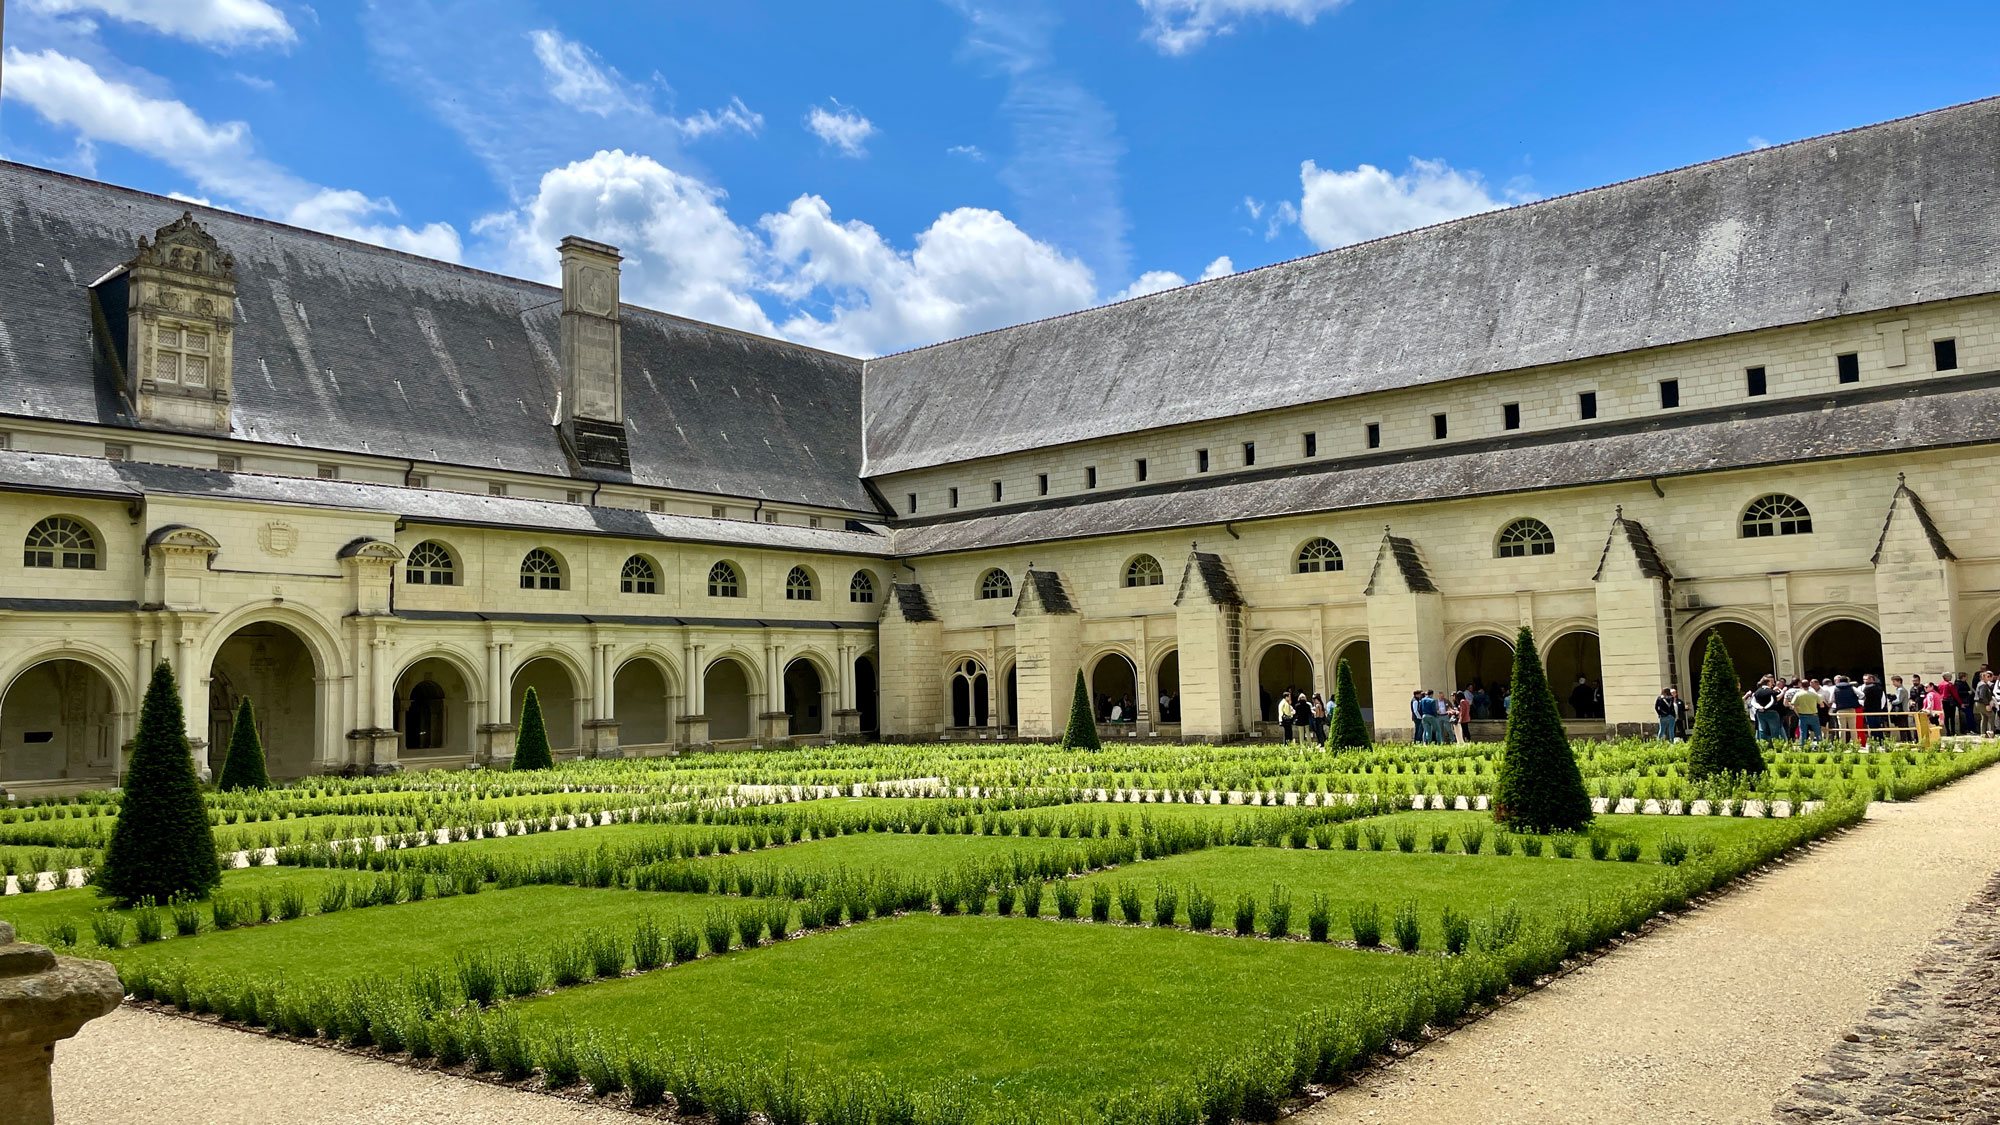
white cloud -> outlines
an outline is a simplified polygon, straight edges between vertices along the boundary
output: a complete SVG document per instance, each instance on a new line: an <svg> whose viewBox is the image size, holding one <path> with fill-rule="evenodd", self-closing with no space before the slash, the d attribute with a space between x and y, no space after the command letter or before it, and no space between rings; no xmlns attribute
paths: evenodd
<svg viewBox="0 0 2000 1125"><path fill-rule="evenodd" d="M1760 135L1753 135L1746 139L1749 146L1752 150L1757 150L1767 148L1772 146L1772 142Z"/></svg>
<svg viewBox="0 0 2000 1125"><path fill-rule="evenodd" d="M960 156L975 162L982 162L986 161L986 155L979 147L974 145L961 144L949 146L946 150L947 155Z"/></svg>
<svg viewBox="0 0 2000 1125"><path fill-rule="evenodd" d="M297 41L297 33L284 14L266 0L26 0L27 9L54 15L101 15L117 21L140 25L160 33L218 48L286 46Z"/></svg>
<svg viewBox="0 0 2000 1125"><path fill-rule="evenodd" d="M718 110L703 110L693 115L678 120L678 129L690 139L697 139L710 134L736 130L752 135L759 133L764 123L762 115L751 110L737 97L732 97L729 104Z"/></svg>
<svg viewBox="0 0 2000 1125"><path fill-rule="evenodd" d="M812 106L805 119L805 127L824 143L838 150L845 156L856 157L864 155L866 141L877 132L876 126L867 118L851 108L834 101L831 108L820 106Z"/></svg>
<svg viewBox="0 0 2000 1125"><path fill-rule="evenodd" d="M1143 273L1124 289L1107 298L1108 302L1118 302L1188 285L1188 280L1177 272L1166 270L1155 270ZM1196 280L1205 281L1235 273L1231 257L1224 255L1214 259L1204 269Z"/></svg>
<svg viewBox="0 0 2000 1125"><path fill-rule="evenodd" d="M154 158L190 177L205 192L283 221L382 245L456 261L461 251L458 235L449 224L433 223L418 229L379 220L396 216L393 202L308 183L258 154L248 126L241 122L210 123L181 101L145 93L133 85L107 78L87 63L51 49L30 53L9 47L5 60L9 96L32 108L51 124L74 130L84 142L116 144Z"/></svg>
<svg viewBox="0 0 2000 1125"><path fill-rule="evenodd" d="M1302 197L1297 209L1297 220L1309 239L1321 249L1330 249L1502 207L1529 197L1512 191L1497 199L1477 173L1460 172L1441 160L1412 159L1407 171L1397 175L1365 163L1350 170L1321 169L1310 159L1301 165Z"/></svg>
<svg viewBox="0 0 2000 1125"><path fill-rule="evenodd" d="M1228 275L1236 272L1232 259L1227 254L1213 259L1204 269L1197 280L1205 281Z"/></svg>
<svg viewBox="0 0 2000 1125"><path fill-rule="evenodd" d="M1142 36L1166 55L1183 55L1200 48L1212 37L1232 33L1245 17L1280 17L1309 26L1319 16L1343 7L1349 0L1137 0L1149 20Z"/></svg>
<svg viewBox="0 0 2000 1125"><path fill-rule="evenodd" d="M578 110L603 116L618 112L628 112L641 108L617 70L600 66L594 51L549 29L537 29L529 33L529 39L547 80L549 93L557 100Z"/></svg>

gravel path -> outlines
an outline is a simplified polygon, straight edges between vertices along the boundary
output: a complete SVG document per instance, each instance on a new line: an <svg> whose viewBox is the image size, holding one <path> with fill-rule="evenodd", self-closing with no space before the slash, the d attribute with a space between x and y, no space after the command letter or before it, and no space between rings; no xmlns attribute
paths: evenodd
<svg viewBox="0 0 2000 1125"><path fill-rule="evenodd" d="M58 1044L54 1074L57 1120L66 1125L234 1125L468 1125L634 1125L639 1119L627 1114L349 1054L125 1007L85 1027L77 1038Z"/></svg>
<svg viewBox="0 0 2000 1125"><path fill-rule="evenodd" d="M1433 1125L1439 1122L1771 1122L1774 1105L1895 985L2000 867L2000 769L1994 767L1911 804L1876 805L1866 823L1652 933L1325 1099L1294 1119L1304 1125L1352 1121Z"/></svg>

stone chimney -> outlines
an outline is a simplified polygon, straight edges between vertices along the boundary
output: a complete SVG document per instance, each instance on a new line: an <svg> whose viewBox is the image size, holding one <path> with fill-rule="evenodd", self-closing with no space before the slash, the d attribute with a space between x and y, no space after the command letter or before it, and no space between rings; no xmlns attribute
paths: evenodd
<svg viewBox="0 0 2000 1125"><path fill-rule="evenodd" d="M562 282L561 345L564 385L561 425L564 439L579 467L628 470L631 465L623 421L621 314L619 289L621 256L617 248L571 235L560 243Z"/></svg>

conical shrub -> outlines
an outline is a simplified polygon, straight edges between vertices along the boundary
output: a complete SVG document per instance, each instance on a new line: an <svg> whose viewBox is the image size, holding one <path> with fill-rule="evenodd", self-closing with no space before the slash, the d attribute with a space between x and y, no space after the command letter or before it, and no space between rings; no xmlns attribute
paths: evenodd
<svg viewBox="0 0 2000 1125"><path fill-rule="evenodd" d="M1101 748L1093 710L1082 671L1076 673L1072 707L1061 745L1067 749L1082 749L1097 750Z"/></svg>
<svg viewBox="0 0 2000 1125"><path fill-rule="evenodd" d="M1349 661L1343 657L1337 662L1333 721L1328 743L1329 748L1334 750L1367 749L1372 745L1371 736L1361 710Z"/></svg>
<svg viewBox="0 0 2000 1125"><path fill-rule="evenodd" d="M230 742L217 785L220 790L263 789L270 786L265 753L256 727L253 705L249 696L241 700L232 729Z"/></svg>
<svg viewBox="0 0 2000 1125"><path fill-rule="evenodd" d="M1593 810L1536 649L1531 629L1522 627L1515 643L1505 746L1498 771L1494 818L1514 830L1541 833L1579 830L1593 818Z"/></svg>
<svg viewBox="0 0 2000 1125"><path fill-rule="evenodd" d="M178 685L169 664L157 664L141 708L136 740L127 768L117 821L96 881L101 893L126 906L148 898L164 904L179 894L203 899L221 882L220 866L200 786L191 757Z"/></svg>
<svg viewBox="0 0 2000 1125"><path fill-rule="evenodd" d="M1743 702L1743 690L1735 668L1721 637L1712 631L1704 656L1693 729L1689 737L1688 776L1695 781L1722 773L1763 774L1765 766L1755 730Z"/></svg>
<svg viewBox="0 0 2000 1125"><path fill-rule="evenodd" d="M532 686L526 692L521 714L519 718L512 768L516 770L547 769L553 766L552 752L537 692Z"/></svg>

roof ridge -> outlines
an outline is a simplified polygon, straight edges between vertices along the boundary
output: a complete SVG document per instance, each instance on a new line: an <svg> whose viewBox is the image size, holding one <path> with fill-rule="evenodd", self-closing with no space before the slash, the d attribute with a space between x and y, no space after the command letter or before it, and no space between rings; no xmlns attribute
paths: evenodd
<svg viewBox="0 0 2000 1125"><path fill-rule="evenodd" d="M1202 279L1166 289L977 332L970 333L861 360L865 377L868 366L885 359L910 355L969 340L1041 324L1060 321L1207 286L1224 284L1247 276L1449 227L1628 187L1635 184L1836 138L1890 127L1999 100L2000 94L1996 94L1762 147L1745 150L1517 204L1437 222L1323 250L1314 251L1214 278Z"/></svg>

